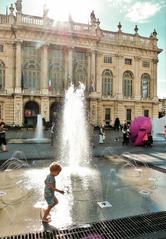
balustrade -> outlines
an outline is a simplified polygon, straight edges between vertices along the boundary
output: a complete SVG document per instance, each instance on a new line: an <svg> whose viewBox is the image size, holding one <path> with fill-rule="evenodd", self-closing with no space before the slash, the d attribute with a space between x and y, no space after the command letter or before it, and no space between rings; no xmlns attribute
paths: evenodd
<svg viewBox="0 0 166 239"><path fill-rule="evenodd" d="M21 23L27 24L38 25L43 25L44 23L43 18L42 17L32 16L27 15L23 14L21 16Z"/></svg>
<svg viewBox="0 0 166 239"><path fill-rule="evenodd" d="M0 24L8 24L9 22L9 16L4 15L0 15Z"/></svg>
<svg viewBox="0 0 166 239"><path fill-rule="evenodd" d="M92 33L92 26L88 24L77 23L71 22L57 22L54 26L53 23L54 22L52 19L40 17L38 16L32 16L24 14L23 14L16 16L16 26L17 24L22 25L20 24L27 25L33 25L41 27L42 26L46 25L49 27L53 28L58 31L73 32L92 35L93 34L95 34L95 32ZM155 44L153 40L146 37L142 37L137 34L129 34L121 32L114 32L105 30L101 30L102 32L101 37L103 41L116 42L122 42L126 45L139 46L147 48L153 47ZM0 24L9 24L10 22L10 15L4 15L0 14Z"/></svg>

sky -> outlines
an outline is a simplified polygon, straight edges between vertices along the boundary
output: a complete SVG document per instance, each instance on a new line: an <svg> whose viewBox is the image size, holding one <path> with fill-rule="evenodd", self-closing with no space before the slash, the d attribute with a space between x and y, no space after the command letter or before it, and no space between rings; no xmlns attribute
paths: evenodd
<svg viewBox="0 0 166 239"><path fill-rule="evenodd" d="M49 10L49 17L55 19L55 21L64 21L68 20L68 15L71 14L74 22L88 23L90 20L90 14L93 9L96 16L100 21L100 27L105 30L116 31L118 30L117 26L120 21L122 25L122 31L128 33L134 33L134 28L136 24L139 29L138 33L142 36L149 37L155 28L157 32L158 43L158 47L164 50L158 55L159 60L158 65L158 98L166 98L166 0L22 0L23 8L23 13L31 15L42 16L44 3ZM9 7L11 3L15 3L17 0L0 0L0 14L6 12L6 7Z"/></svg>

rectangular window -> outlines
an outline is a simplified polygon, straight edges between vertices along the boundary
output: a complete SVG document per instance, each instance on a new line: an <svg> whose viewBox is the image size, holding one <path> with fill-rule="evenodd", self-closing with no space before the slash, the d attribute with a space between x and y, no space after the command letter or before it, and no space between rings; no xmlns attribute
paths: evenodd
<svg viewBox="0 0 166 239"><path fill-rule="evenodd" d="M125 59L125 64L130 65L132 65L132 59L126 58Z"/></svg>
<svg viewBox="0 0 166 239"><path fill-rule="evenodd" d="M111 116L111 109L110 108L106 108L105 111L105 121L106 125L109 125L110 124Z"/></svg>
<svg viewBox="0 0 166 239"><path fill-rule="evenodd" d="M74 60L76 60L79 61L77 60L82 61L86 61L87 60L87 56L86 52L76 52L78 51L74 52L73 56L74 55L73 59L74 57Z"/></svg>
<svg viewBox="0 0 166 239"><path fill-rule="evenodd" d="M149 110L145 109L147 110L144 110L144 115L145 117L149 117Z"/></svg>
<svg viewBox="0 0 166 239"><path fill-rule="evenodd" d="M3 52L3 45L0 45L0 52Z"/></svg>
<svg viewBox="0 0 166 239"><path fill-rule="evenodd" d="M111 64L112 62L112 57L110 56L104 56L104 63Z"/></svg>
<svg viewBox="0 0 166 239"><path fill-rule="evenodd" d="M143 67L149 68L150 66L150 62L148 61L143 61L142 64Z"/></svg>
<svg viewBox="0 0 166 239"><path fill-rule="evenodd" d="M127 109L126 112L126 121L129 122L131 121L131 109Z"/></svg>

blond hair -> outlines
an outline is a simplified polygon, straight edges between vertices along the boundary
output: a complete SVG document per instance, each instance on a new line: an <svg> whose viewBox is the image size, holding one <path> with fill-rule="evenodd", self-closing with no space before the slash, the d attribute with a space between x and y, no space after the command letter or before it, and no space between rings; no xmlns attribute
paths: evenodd
<svg viewBox="0 0 166 239"><path fill-rule="evenodd" d="M52 163L51 163L49 167L50 171L50 172L54 172L55 171L60 172L62 169L61 165L55 162L54 162Z"/></svg>

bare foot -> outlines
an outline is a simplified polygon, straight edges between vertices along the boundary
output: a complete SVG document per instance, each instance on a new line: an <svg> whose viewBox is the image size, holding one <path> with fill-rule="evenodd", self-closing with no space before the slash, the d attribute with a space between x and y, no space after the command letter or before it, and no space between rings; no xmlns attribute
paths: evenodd
<svg viewBox="0 0 166 239"><path fill-rule="evenodd" d="M49 223L49 220L44 218L43 217L42 222L47 223Z"/></svg>

